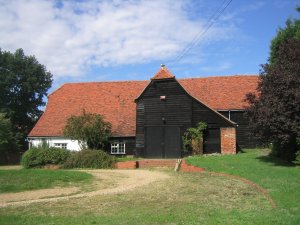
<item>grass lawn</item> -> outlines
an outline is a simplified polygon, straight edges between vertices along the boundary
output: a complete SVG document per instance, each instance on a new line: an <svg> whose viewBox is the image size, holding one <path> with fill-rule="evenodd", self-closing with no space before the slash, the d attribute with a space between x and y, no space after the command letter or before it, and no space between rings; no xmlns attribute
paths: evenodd
<svg viewBox="0 0 300 225"><path fill-rule="evenodd" d="M85 173L77 171L53 170L31 169L9 170L6 169L2 171L0 166L0 193L17 192L25 191L30 190L42 189L56 187L64 187L69 186L83 182L88 182L92 179L92 175Z"/></svg>
<svg viewBox="0 0 300 225"><path fill-rule="evenodd" d="M0 224L31 225L70 224L74 225L85 224L126 224L130 225L151 224L155 225L164 224L186 224L190 225L203 224L238 224L245 225L260 224L264 225L285 224L300 224L300 169L282 163L266 156L266 151L255 150L232 156L198 157L192 157L187 160L191 163L206 168L211 171L219 171L242 176L254 182L267 189L277 205L275 209L271 207L268 200L254 188L238 180L214 175L207 173L176 173L170 170L161 171L168 174L170 178L162 181L158 181L126 193L110 195L105 195L83 198L66 200L48 203L38 203L27 206L0 208Z"/></svg>
<svg viewBox="0 0 300 225"><path fill-rule="evenodd" d="M263 150L259 149L256 150L251 149L247 150L244 150L244 153L240 153L236 155L214 156L202 157L191 157L187 159L187 163L197 166L205 168L207 171L222 172L229 174L236 175L250 180L258 184L269 192L270 195L275 202L277 206L276 210L281 216L283 220L283 224L287 224L294 219L298 222L294 224L300 224L300 167L295 167L291 164L285 162L271 156L269 156L270 150L266 149Z"/></svg>

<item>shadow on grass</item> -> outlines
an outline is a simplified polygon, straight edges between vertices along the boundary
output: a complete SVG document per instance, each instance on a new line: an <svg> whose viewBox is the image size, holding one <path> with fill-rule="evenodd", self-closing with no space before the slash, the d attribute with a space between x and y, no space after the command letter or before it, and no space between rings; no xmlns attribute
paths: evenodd
<svg viewBox="0 0 300 225"><path fill-rule="evenodd" d="M263 162L265 162L273 165L274 166L278 166L291 167L295 167L295 165L293 163L285 161L281 159L275 157L271 155L262 155L264 156L255 157L259 160Z"/></svg>

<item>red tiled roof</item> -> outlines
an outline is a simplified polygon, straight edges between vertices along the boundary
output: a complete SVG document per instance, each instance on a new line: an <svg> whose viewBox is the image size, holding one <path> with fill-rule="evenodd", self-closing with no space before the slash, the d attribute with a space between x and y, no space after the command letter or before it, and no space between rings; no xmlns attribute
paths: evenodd
<svg viewBox="0 0 300 225"><path fill-rule="evenodd" d="M198 78L182 79L178 81L185 89L190 95L196 98L207 105L211 108L217 110L237 110L246 108L249 105L244 101L246 93L252 92L256 93L256 90L259 78L257 75L239 75L234 76L226 76L216 77Z"/></svg>
<svg viewBox="0 0 300 225"><path fill-rule="evenodd" d="M151 79L151 80L166 79L171 78L175 78L175 77L163 64L160 69Z"/></svg>
<svg viewBox="0 0 300 225"><path fill-rule="evenodd" d="M149 81L125 81L123 82L103 82L81 83L71 83L65 84L49 96L47 106L45 112L30 133L28 137L59 136L63 136L62 131L67 119L72 115L77 115L81 114L84 108L86 112L90 112L104 115L105 119L112 123L112 131L114 136L135 136L136 116L136 106L134 101L146 87ZM214 77L202 78L180 79L179 82L191 95L215 110L243 109L248 105L244 102L245 94L249 92L255 92L259 76L254 76L242 75L240 76Z"/></svg>

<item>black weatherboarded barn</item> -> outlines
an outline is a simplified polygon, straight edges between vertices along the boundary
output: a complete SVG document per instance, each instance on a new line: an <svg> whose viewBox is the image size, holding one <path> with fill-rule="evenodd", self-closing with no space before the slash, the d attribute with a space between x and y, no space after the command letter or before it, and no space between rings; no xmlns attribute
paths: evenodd
<svg viewBox="0 0 300 225"><path fill-rule="evenodd" d="M163 66L154 76L149 84L135 101L136 103L136 155L147 158L177 158L181 157L183 153L182 148L182 137L187 128L194 127L200 122L204 122L208 125L208 129L206 133L204 147L204 153L221 153L221 128L226 127L235 128L235 123L229 120L221 114L209 107L190 95L180 84L170 72Z"/></svg>
<svg viewBox="0 0 300 225"><path fill-rule="evenodd" d="M204 138L204 153L211 153L234 154L237 146L242 147L252 147L258 144L249 131L249 120L245 115L247 104L244 100L246 92L255 92L259 79L257 75L216 76L215 77L176 79L163 65L150 81L129 81L74 83L67 83L49 95L46 110L28 136L32 146L36 146L45 141L52 146L64 146L71 150L79 150L79 146L76 141L67 139L62 132L68 118L73 115L80 115L83 109L87 112L103 115L105 119L112 124L112 136L106 150L111 154L120 155L134 155L149 158L177 158L183 156L182 137L187 128L194 127L200 122L204 122L209 126Z"/></svg>

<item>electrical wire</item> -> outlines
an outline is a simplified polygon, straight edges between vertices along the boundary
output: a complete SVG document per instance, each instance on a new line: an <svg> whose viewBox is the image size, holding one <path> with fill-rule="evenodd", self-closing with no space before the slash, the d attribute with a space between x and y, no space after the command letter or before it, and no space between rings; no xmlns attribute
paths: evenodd
<svg viewBox="0 0 300 225"><path fill-rule="evenodd" d="M207 22L203 30L200 31L193 39L182 51L173 61L171 61L170 65L174 65L174 64L179 62L191 49L198 45L200 41L208 31L219 18L226 9L231 3L234 0L224 0L215 12L210 17Z"/></svg>

